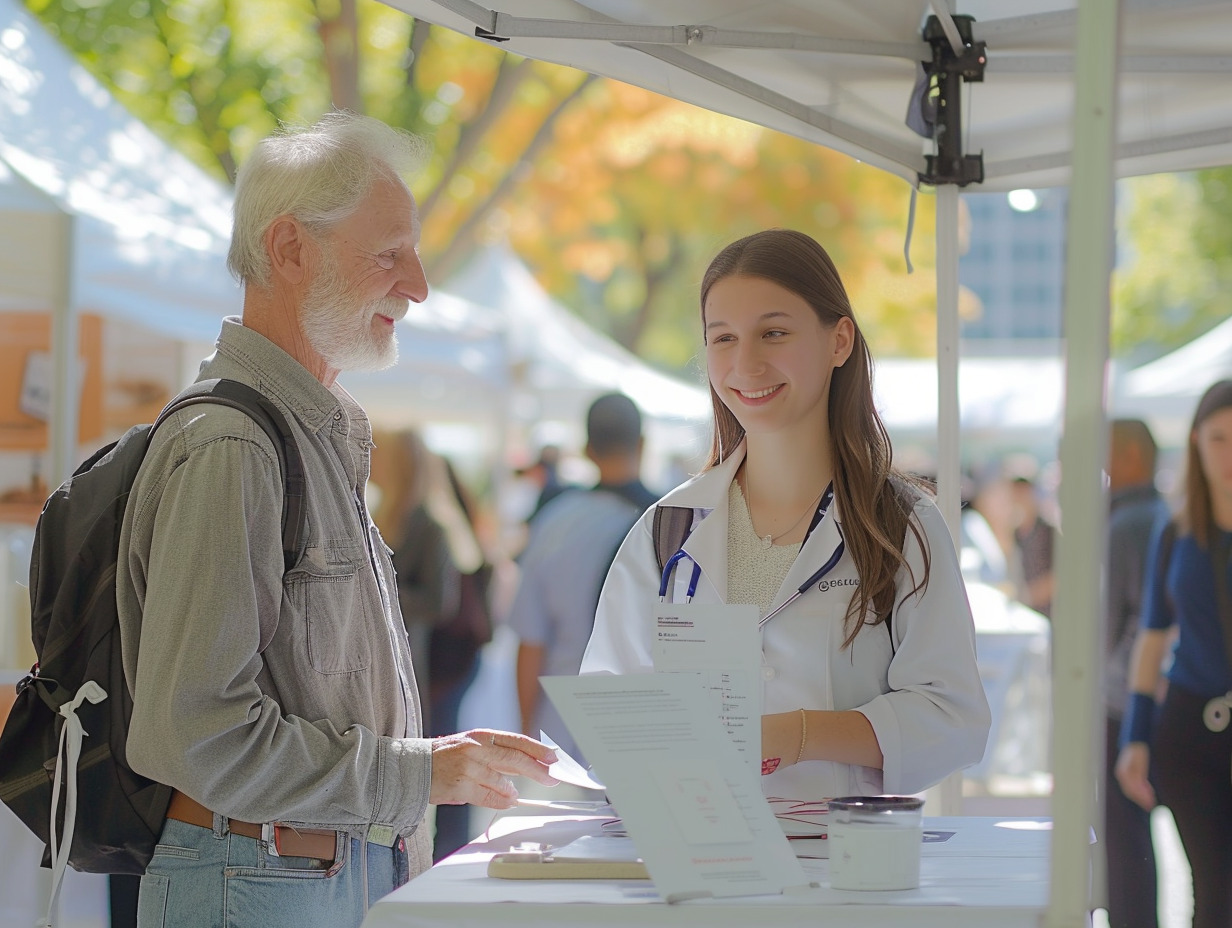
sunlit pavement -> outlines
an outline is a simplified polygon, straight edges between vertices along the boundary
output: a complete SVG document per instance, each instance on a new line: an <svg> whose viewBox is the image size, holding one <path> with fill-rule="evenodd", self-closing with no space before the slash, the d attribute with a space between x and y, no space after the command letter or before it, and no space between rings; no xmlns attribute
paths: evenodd
<svg viewBox="0 0 1232 928"><path fill-rule="evenodd" d="M1166 808L1159 807L1152 813L1152 828L1157 860L1160 928L1190 928L1192 916L1192 891L1190 870L1177 834L1171 814ZM1093 928L1108 928L1108 920L1105 912L1101 910L1095 913L1092 923Z"/></svg>

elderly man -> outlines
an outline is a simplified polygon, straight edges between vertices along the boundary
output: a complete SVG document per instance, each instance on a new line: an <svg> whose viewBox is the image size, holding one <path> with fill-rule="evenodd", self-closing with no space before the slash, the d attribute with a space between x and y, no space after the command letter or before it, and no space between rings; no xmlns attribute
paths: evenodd
<svg viewBox="0 0 1232 928"><path fill-rule="evenodd" d="M225 320L214 354L201 365L200 378L233 378L259 390L283 412L305 465L308 542L300 562L284 572L280 524L283 487L276 451L260 427L240 411L209 403L176 412L156 433L126 508L117 591L126 678L134 698L127 757L134 770L175 788L161 842L140 885L139 926L358 926L369 903L431 865L431 843L422 822L429 803L472 803L499 809L512 807L517 795L508 775L523 775L550 786L553 751L520 734L485 731L423 739L416 688L390 557L364 505L372 429L362 410L335 381L340 371L381 369L396 361L395 322L429 292L417 250L419 231L415 202L401 177L417 160L417 142L372 119L333 113L311 128L274 135L262 143L239 172L229 266L244 284L243 316Z"/></svg>

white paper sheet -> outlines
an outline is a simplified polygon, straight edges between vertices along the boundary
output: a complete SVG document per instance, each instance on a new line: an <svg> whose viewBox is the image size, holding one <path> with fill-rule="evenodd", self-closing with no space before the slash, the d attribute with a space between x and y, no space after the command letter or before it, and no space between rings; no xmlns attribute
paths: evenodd
<svg viewBox="0 0 1232 928"><path fill-rule="evenodd" d="M711 711L722 723L732 742L760 775L761 745L761 694L759 673L761 653L756 606L735 604L659 603L656 607L656 636L652 646L652 657L656 672L689 672L698 674L700 684L710 695Z"/></svg>
<svg viewBox="0 0 1232 928"><path fill-rule="evenodd" d="M707 695L689 675L668 673L621 676L544 677L540 680L570 731L601 777L658 890L669 902L707 896L742 896L776 893L809 883L762 794L756 774L738 753L708 705Z"/></svg>
<svg viewBox="0 0 1232 928"><path fill-rule="evenodd" d="M589 789L603 790L604 786L585 768L574 758L556 744L544 731L540 730L538 740L542 743L555 750L558 760L549 766L548 771L551 776L561 782Z"/></svg>

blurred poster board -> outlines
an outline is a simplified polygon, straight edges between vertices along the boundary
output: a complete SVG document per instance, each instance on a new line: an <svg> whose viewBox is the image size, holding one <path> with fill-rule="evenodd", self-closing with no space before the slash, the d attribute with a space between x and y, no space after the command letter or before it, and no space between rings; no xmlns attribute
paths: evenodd
<svg viewBox="0 0 1232 928"><path fill-rule="evenodd" d="M0 479L0 525L17 524L33 525L49 490L38 462L49 447L53 370L51 351L51 317L44 312L0 312L0 451L6 458L19 459L22 454L33 455L30 464L20 467L21 480L13 481L12 467L3 467L4 479ZM79 318L79 346L75 376L79 385L78 444L97 442L103 432L102 318L84 313Z"/></svg>
<svg viewBox="0 0 1232 928"><path fill-rule="evenodd" d="M0 312L0 451L42 451L48 448L48 420L50 413L52 368L51 353L51 319L48 314L36 312ZM79 357L80 401L78 417L78 440L81 444L96 441L103 435L102 321L98 315L82 314L79 318Z"/></svg>

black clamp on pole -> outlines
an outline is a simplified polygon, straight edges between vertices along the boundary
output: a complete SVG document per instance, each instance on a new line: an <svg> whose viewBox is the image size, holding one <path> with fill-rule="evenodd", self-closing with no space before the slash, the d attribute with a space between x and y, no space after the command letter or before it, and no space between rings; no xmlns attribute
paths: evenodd
<svg viewBox="0 0 1232 928"><path fill-rule="evenodd" d="M928 17L923 33L932 50L932 60L921 63L928 80L926 92L929 99L920 101L929 112L933 138L936 144L936 154L926 156L926 171L918 174L920 183L933 186L948 184L963 186L984 181L983 154L963 155L961 92L963 82L982 82L987 61L986 42L972 40L973 16L955 14L952 19L964 45L958 52L953 47L936 15Z"/></svg>

